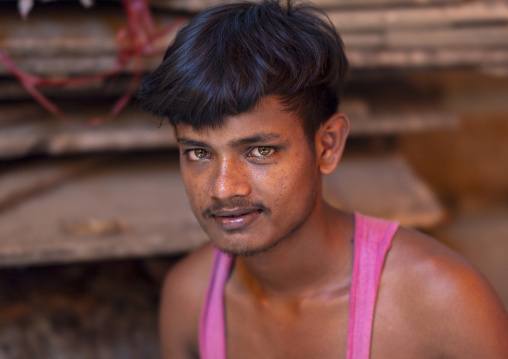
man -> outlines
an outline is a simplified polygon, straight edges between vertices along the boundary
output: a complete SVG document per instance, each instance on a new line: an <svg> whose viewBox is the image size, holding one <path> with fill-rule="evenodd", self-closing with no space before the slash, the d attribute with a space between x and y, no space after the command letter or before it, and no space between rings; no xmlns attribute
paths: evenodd
<svg viewBox="0 0 508 359"><path fill-rule="evenodd" d="M331 207L322 200L321 176L334 170L341 156L349 129L349 119L336 112L347 69L342 43L332 26L315 8L300 4L281 5L277 0L268 0L261 3L242 3L219 6L198 14L178 35L167 51L162 64L146 81L140 93L144 108L160 116L168 118L175 128L180 154L181 171L193 211L211 241L175 266L165 279L160 316L161 345L163 358L243 359L258 358L504 358L508 358L508 319L505 310L489 286L475 270L459 256L427 236L396 224L342 211Z"/></svg>

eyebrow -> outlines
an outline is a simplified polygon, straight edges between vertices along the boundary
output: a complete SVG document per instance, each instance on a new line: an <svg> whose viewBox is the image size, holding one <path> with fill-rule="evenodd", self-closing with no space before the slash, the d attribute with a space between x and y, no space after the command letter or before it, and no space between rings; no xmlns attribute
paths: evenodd
<svg viewBox="0 0 508 359"><path fill-rule="evenodd" d="M252 144L259 143L267 142L279 139L281 138L281 135L274 133L260 133L262 134L257 134L244 138L233 140L228 143L229 146L236 147ZM181 145L187 146L200 147L210 147L208 143L200 141L193 140L185 137L177 137L177 143Z"/></svg>
<svg viewBox="0 0 508 359"><path fill-rule="evenodd" d="M209 147L207 143L201 141L197 141L183 137L178 137L177 139L177 143L181 145L196 147Z"/></svg>
<svg viewBox="0 0 508 359"><path fill-rule="evenodd" d="M247 145L251 144L267 142L279 139L281 138L281 135L273 133L263 133L261 134L256 134L252 136L235 140L230 141L229 144L230 146L235 147Z"/></svg>

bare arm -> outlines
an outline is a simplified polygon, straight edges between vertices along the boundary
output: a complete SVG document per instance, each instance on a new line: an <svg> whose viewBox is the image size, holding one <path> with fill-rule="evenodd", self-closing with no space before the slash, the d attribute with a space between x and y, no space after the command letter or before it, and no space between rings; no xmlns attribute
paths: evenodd
<svg viewBox="0 0 508 359"><path fill-rule="evenodd" d="M466 265L448 269L449 277L442 278L438 284L443 287L440 294L442 313L446 313L447 320L441 321L440 338L436 337L443 347L443 351L453 358L474 358L497 359L508 358L508 316L501 302L485 279L473 269Z"/></svg>
<svg viewBox="0 0 508 359"><path fill-rule="evenodd" d="M385 266L386 274L382 279L380 295L380 307L384 307L390 321L380 317L378 348L387 358L389 354L398 353L404 357L421 358L459 358L508 359L508 315L501 302L485 279L463 258L438 242L420 233L402 228L395 238ZM394 338L398 338L395 345L383 346Z"/></svg>
<svg viewBox="0 0 508 359"><path fill-rule="evenodd" d="M162 359L191 359L198 358L198 338L200 314L210 271L212 254L210 245L206 245L184 259L172 268L165 278L162 291L159 318L159 333Z"/></svg>

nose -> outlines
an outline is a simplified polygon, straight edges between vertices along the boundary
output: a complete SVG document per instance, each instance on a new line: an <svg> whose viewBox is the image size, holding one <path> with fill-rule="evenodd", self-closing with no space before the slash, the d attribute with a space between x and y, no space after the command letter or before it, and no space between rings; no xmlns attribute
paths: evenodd
<svg viewBox="0 0 508 359"><path fill-rule="evenodd" d="M221 200L224 200L232 198L236 196L240 196L244 197L249 195L251 191L251 186L249 182L249 176L244 164L229 158L223 158L214 169L214 175L212 178L209 196L213 198Z"/></svg>

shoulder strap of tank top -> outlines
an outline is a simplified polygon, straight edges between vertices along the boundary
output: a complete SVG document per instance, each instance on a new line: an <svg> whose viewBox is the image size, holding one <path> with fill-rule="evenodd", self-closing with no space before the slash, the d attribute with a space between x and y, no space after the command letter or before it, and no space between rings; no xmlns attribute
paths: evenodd
<svg viewBox="0 0 508 359"><path fill-rule="evenodd" d="M234 258L224 254L215 248L212 268L201 316L200 324L199 341L200 359L226 359L225 317L224 314L224 290L234 259Z"/></svg>
<svg viewBox="0 0 508 359"><path fill-rule="evenodd" d="M374 313L379 282L386 255L390 247L392 239L398 227L398 223L372 218L355 213L354 256L350 294L349 315L347 359L368 359L370 355L371 338Z"/></svg>

